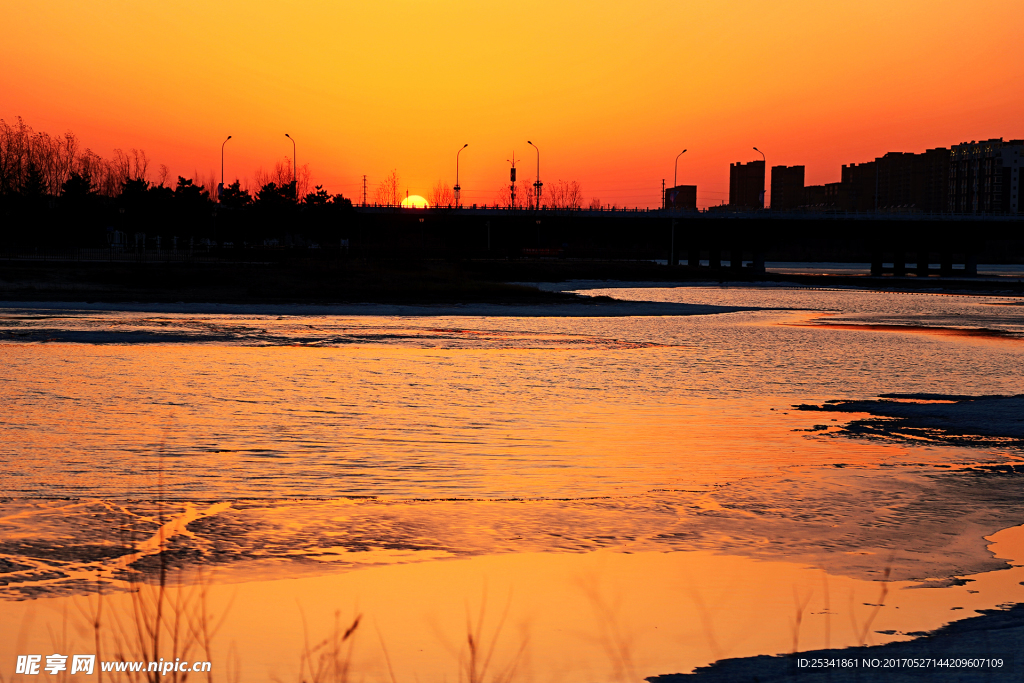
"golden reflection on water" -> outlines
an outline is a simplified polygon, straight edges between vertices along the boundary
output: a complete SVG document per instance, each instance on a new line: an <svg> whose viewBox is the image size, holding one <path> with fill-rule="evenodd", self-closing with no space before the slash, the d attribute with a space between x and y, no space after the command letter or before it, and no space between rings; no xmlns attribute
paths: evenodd
<svg viewBox="0 0 1024 683"><path fill-rule="evenodd" d="M889 642L1007 602L1024 600L1024 526L995 533L990 548L996 556L1012 559L1014 568L970 576L967 585L921 589L912 582L877 582L827 574L816 568L788 562L767 562L706 552L624 554L606 551L581 554L526 553L384 566L317 577L267 581L240 575L212 590L207 608L212 615L228 614L211 658L221 675L232 659L242 672L241 680L294 680L307 633L313 643L329 635L337 613L345 626L356 614L364 617L353 648L352 665L358 679L388 679L385 650L398 680L455 680L466 663L466 629L482 632L495 672L515 661L517 681L634 681L660 673L683 672L721 658ZM79 651L91 648L91 634L76 615L93 598L71 597L9 603L0 622L0 660L12 660L16 643L20 653L53 649L42 633L59 631L68 613ZM108 615L126 607L126 595L107 595ZM35 617L31 634L20 633L30 612Z"/></svg>
<svg viewBox="0 0 1024 683"><path fill-rule="evenodd" d="M742 368L686 369L694 352L669 347L625 351L431 350L384 347L335 349L226 347L209 345L101 346L52 344L0 346L5 362L21 376L0 401L6 408L4 453L16 466L0 473L0 486L9 493L31 496L168 497L180 498L375 495L406 497L568 497L637 494L656 488L701 488L800 464L873 463L893 457L886 447L811 437L793 430L810 428L813 418L788 413L794 398L771 393L778 383L757 394L737 383L752 381ZM810 394L811 386L800 402L820 402L836 396ZM794 377L785 390L792 393L800 380ZM760 381L775 380L766 368Z"/></svg>
<svg viewBox="0 0 1024 683"><path fill-rule="evenodd" d="M980 537L1021 521L1020 487L994 467L1022 461L1014 446L967 447L935 439L850 439L839 427L867 415L795 412L793 404L871 398L886 392L1019 393L1024 378L1019 311L969 300L849 293L655 290L653 298L727 305L782 305L815 310L749 311L712 316L607 319L515 318L436 319L90 314L89 319L16 321L45 343L0 342L0 500L1 657L17 642L24 614L35 612L37 624L23 633L49 651L45 625L97 583L115 594L128 569L151 586L157 557L165 557L191 581L200 566L214 583L213 607L229 613L216 662L227 661L231 642L252 680L292 679L302 647L302 608L312 638L327 635L335 615L366 614L354 657L367 677L387 679L379 631L400 680L456 680L468 621L492 630L508 605L495 660L508 662L527 641L517 680L621 680L685 670L721 657L884 641L1009 601L1022 601L1019 572L986 552ZM993 536L996 557L1023 558L1018 529ZM956 573L972 574L966 586L910 589L911 580L944 579ZM1001 330L996 337L944 333L958 327ZM882 608L879 577L892 578ZM814 325L828 312L828 320L856 330Z"/></svg>

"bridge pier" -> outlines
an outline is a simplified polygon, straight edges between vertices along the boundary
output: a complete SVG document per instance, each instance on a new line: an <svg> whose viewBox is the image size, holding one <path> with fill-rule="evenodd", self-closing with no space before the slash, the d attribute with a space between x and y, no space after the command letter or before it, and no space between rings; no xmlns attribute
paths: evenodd
<svg viewBox="0 0 1024 683"><path fill-rule="evenodd" d="M906 254L901 248L894 253L893 268L893 275L899 277L905 277L907 273L906 260Z"/></svg>
<svg viewBox="0 0 1024 683"><path fill-rule="evenodd" d="M871 264L870 275L876 277L881 277L883 274L883 266L884 258L881 250L873 250L871 258Z"/></svg>
<svg viewBox="0 0 1024 683"><path fill-rule="evenodd" d="M917 260L916 265L916 275L919 277L929 277L929 251L919 248L916 256Z"/></svg>
<svg viewBox="0 0 1024 683"><path fill-rule="evenodd" d="M940 277L951 277L953 274L953 253L947 250L940 253L940 268L939 273Z"/></svg>
<svg viewBox="0 0 1024 683"><path fill-rule="evenodd" d="M972 253L968 253L965 260L965 276L970 277L976 277L978 273L977 268L977 257Z"/></svg>
<svg viewBox="0 0 1024 683"><path fill-rule="evenodd" d="M709 267L716 269L720 269L722 265L721 250L720 248L713 248L709 250Z"/></svg>
<svg viewBox="0 0 1024 683"><path fill-rule="evenodd" d="M871 276L880 277L890 272L895 276L907 276L910 270L907 266L907 252L899 248L888 253L880 249L874 249L871 254ZM948 248L942 248L937 254L939 262L939 267L937 274L941 277L977 277L977 256L969 250L964 252L963 262L965 266L962 271L954 270L954 263L959 262L955 252ZM929 264L932 252L922 248L911 253L916 260L913 274L917 277L927 277L936 272ZM885 258L890 253L892 257L892 269L884 267Z"/></svg>
<svg viewBox="0 0 1024 683"><path fill-rule="evenodd" d="M679 264L679 259L676 252L675 240L677 221L674 217L670 221L670 248L669 250L668 265L673 268Z"/></svg>
<svg viewBox="0 0 1024 683"><path fill-rule="evenodd" d="M737 248L735 245L729 248L730 260L730 267L732 271L738 273L742 271L743 262L742 253L742 249Z"/></svg>
<svg viewBox="0 0 1024 683"><path fill-rule="evenodd" d="M753 254L753 268L755 273L760 274L765 274L766 270L764 252L756 249Z"/></svg>

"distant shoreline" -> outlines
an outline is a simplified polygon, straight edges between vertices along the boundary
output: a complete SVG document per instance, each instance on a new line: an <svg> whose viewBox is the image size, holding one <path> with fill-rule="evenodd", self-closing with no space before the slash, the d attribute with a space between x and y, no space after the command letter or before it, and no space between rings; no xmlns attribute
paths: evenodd
<svg viewBox="0 0 1024 683"><path fill-rule="evenodd" d="M872 277L863 275L757 274L743 270L673 267L645 261L500 260L430 261L305 260L266 264L222 262L206 263L125 263L0 260L0 300L12 302L74 302L114 304L143 303L147 304L336 305L388 304L393 305L584 305L582 297L553 288L514 283L604 283L608 286L670 286L691 284L763 286L846 287L875 290L1024 295L1024 280L1016 277L960 279ZM653 311L634 315L672 315L673 311ZM593 306L602 302L588 298L585 305Z"/></svg>

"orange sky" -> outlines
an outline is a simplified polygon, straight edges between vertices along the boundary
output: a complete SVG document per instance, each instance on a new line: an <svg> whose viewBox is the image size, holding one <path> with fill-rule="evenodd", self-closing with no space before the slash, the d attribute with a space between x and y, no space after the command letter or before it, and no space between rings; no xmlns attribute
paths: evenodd
<svg viewBox="0 0 1024 683"><path fill-rule="evenodd" d="M520 177L533 178L537 163L528 138L541 148L541 180L579 180L587 197L621 205L657 206L663 177L671 186L675 154L687 147L679 165L679 183L696 183L701 206L728 200L728 162L759 160L754 144L766 152L769 164L806 164L808 184L837 181L841 163L866 161L887 151L917 151L973 139L1024 137L1024 50L1019 39L1024 13L1021 0L773 0L669 0L632 3L608 0L495 3L472 1L383 0L376 2L146 2L116 0L0 2L5 28L0 47L0 118L22 117L38 131L76 133L84 144L105 157L115 148L141 148L175 175L219 174L220 144L227 135L226 176L246 179L292 153L286 132L297 140L299 164L309 163L314 182L356 198L366 173L371 193L387 172L397 169L403 189L426 196L437 179L454 184L455 152L466 142L460 169L464 202L494 202L513 151L524 160Z"/></svg>

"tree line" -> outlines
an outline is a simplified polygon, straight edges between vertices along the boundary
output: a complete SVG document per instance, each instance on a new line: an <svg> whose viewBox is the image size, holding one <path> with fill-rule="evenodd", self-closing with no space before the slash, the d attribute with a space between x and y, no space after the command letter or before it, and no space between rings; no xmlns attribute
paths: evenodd
<svg viewBox="0 0 1024 683"><path fill-rule="evenodd" d="M320 185L308 192L308 167L296 178L278 168L259 177L259 189L252 193L235 182L219 190L210 183L179 176L173 184L168 183L168 168L161 164L153 181L150 160L144 151L115 149L112 158L104 158L82 145L72 132L57 136L35 131L19 117L12 123L0 120L0 246L92 247L139 243L138 234L151 245L156 237L166 237L164 244L195 244L196 240L240 247L271 243L299 246L335 242L354 213L351 201L340 194L331 195Z"/></svg>

